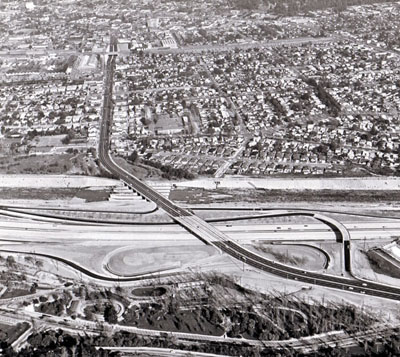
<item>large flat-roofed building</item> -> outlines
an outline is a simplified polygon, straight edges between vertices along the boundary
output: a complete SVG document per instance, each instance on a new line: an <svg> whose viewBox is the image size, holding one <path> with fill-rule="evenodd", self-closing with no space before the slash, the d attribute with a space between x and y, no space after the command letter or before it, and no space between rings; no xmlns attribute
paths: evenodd
<svg viewBox="0 0 400 357"><path fill-rule="evenodd" d="M78 69L80 72L89 73L96 71L98 64L98 60L96 55L85 55L81 57L77 70Z"/></svg>

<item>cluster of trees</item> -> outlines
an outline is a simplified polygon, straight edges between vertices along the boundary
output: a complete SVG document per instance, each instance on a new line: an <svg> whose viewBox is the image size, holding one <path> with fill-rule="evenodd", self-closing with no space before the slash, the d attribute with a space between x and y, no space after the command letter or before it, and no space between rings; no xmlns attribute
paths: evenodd
<svg viewBox="0 0 400 357"><path fill-rule="evenodd" d="M88 320L95 320L94 315L103 315L105 319L105 313L104 315L105 310L105 306L100 302L89 305L87 305L84 309L85 318Z"/></svg>
<svg viewBox="0 0 400 357"><path fill-rule="evenodd" d="M391 357L400 355L400 339L397 330L385 337L383 341L378 343L374 340L366 341L360 340L358 348L322 347L313 353L305 353L288 348L281 350L276 350L265 348L250 347L245 344L219 343L208 342L204 344L199 343L191 345L179 343L168 337L161 337L140 336L123 331L112 334L101 334L97 336L86 335L80 336L73 336L59 329L55 331L44 331L33 333L28 339L28 345L18 352L14 351L8 342L0 339L0 346L4 355L12 357L17 356L43 357L52 356L80 356L84 357L101 356L118 356L118 353L97 349L96 346L115 346L132 347L147 346L185 350L190 351L203 352L236 356L260 357L275 356L303 357L308 356L314 357L323 355L332 357L359 356L370 356L374 357L383 356Z"/></svg>
<svg viewBox="0 0 400 357"><path fill-rule="evenodd" d="M175 296L170 297L159 303L155 303L141 304L140 307L134 306L125 311L123 323L128 325L138 326L136 327L171 331L191 333L198 333L214 335L221 335L224 331L220 324L223 322L223 315L216 306L204 306L194 303L191 309L181 309L188 301Z"/></svg>
<svg viewBox="0 0 400 357"><path fill-rule="evenodd" d="M344 304L337 304L329 303L325 305L321 304L309 304L301 300L289 300L279 297L276 301L277 306L285 306L295 310L301 311L309 318L302 323L298 323L294 326L303 330L300 334L305 335L311 335L330 331L343 329L350 333L364 330L377 321L375 317L360 309L352 305Z"/></svg>
<svg viewBox="0 0 400 357"><path fill-rule="evenodd" d="M16 266L16 262L14 257L12 256L7 256L6 261L5 259L6 265L9 268L15 268Z"/></svg>
<svg viewBox="0 0 400 357"><path fill-rule="evenodd" d="M276 113L280 116L285 116L287 113L286 109L284 107L279 101L277 98L270 96L266 96L266 97L265 101L269 101L273 107Z"/></svg>
<svg viewBox="0 0 400 357"><path fill-rule="evenodd" d="M238 285L231 277L218 274L209 274L201 279L208 283L206 287L208 291L210 285L216 285L241 292L246 298L246 302L240 297L221 308L222 302L213 297L207 305L195 305L190 309L182 309L182 297L175 292L156 303L146 303L127 309L124 315L124 324L155 329L164 329L170 331L183 331L199 333L221 334L223 331L221 325L228 317L230 321L230 336L260 339L285 339L291 337L298 337L340 329L344 329L350 333L364 330L377 320L352 305L310 304L300 299L296 299L283 295L273 296L251 291ZM0 348L5 356L108 356L119 355L112 352L95 348L103 346L116 346L127 347L146 346L178 349L236 356L304 356L301 352L289 349L279 351L266 348L258 348L241 343L236 344L220 342L197 343L192 345L178 343L172 336L165 334L159 337L140 336L123 331L114 333L108 330L97 336L73 336L61 330L35 332L28 339L28 345L17 353L13 351L8 342L0 341ZM104 313L105 321L112 323L117 322L117 314L114 307L110 302L101 300L119 299L126 307L130 302L108 289L101 290L91 289L83 285L73 289L74 293L84 299L96 300ZM390 356L399 355L400 350L398 330L378 344L373 341L359 341L364 355L377 356L381 355ZM342 356L357 355L358 350L324 347L315 352L314 356ZM120 288L115 291L122 292Z"/></svg>
<svg viewBox="0 0 400 357"><path fill-rule="evenodd" d="M289 338L289 334L282 334L281 330L277 329L274 323L270 320L250 311L244 311L240 308L234 308L224 309L224 314L227 315L232 323L230 331L228 332L228 336L238 338L242 337L247 338L267 340Z"/></svg>
<svg viewBox="0 0 400 357"><path fill-rule="evenodd" d="M68 129L67 135L60 141L64 144L69 144L71 140L75 138L75 133L71 128L69 131Z"/></svg>
<svg viewBox="0 0 400 357"><path fill-rule="evenodd" d="M138 157L138 153L135 149L127 158L127 160L131 162L131 163L135 163L137 161Z"/></svg>
<svg viewBox="0 0 400 357"><path fill-rule="evenodd" d="M173 178L177 178L182 179L180 178L188 179L192 179L196 178L194 174L184 169L180 168L175 168L169 165L165 165L158 162L150 161L152 160L142 160L143 164L159 169L163 172L162 177L165 178L169 179Z"/></svg>
<svg viewBox="0 0 400 357"><path fill-rule="evenodd" d="M72 129L68 129L63 125L59 125L61 126L57 126L57 128L52 131L48 130L45 132L39 132L35 129L28 131L27 137L28 139L32 139L37 136L50 136L55 135L68 134L71 130Z"/></svg>
<svg viewBox="0 0 400 357"><path fill-rule="evenodd" d="M74 294L82 300L93 301L93 304L87 305L84 310L85 318L89 320L93 320L94 314L99 314L103 315L106 322L112 323L116 323L118 319L118 315L117 311L114 306L111 302L111 300L117 300L121 302L124 306L129 306L129 301L124 298L118 294L114 293L109 289L99 290L89 290L86 286L82 285L73 290Z"/></svg>
<svg viewBox="0 0 400 357"><path fill-rule="evenodd" d="M100 172L99 173L97 176L102 177L110 178L112 179L119 180L119 179L118 175L115 174L110 172L102 167L101 165L100 167L100 163L97 157L95 160L95 162L98 167Z"/></svg>
<svg viewBox="0 0 400 357"><path fill-rule="evenodd" d="M214 274L206 280L211 284L215 284L242 292L249 300L248 304L244 304L240 307L227 308L222 311L225 316L229 316L233 324L229 334L236 337L243 336L265 339L284 339L292 337L296 338L336 330L344 329L350 333L364 330L377 321L375 317L352 305L344 304L312 304L300 299L292 299L285 296L274 296L257 293L247 290L239 285L228 276ZM258 305L257 309L253 308Z"/></svg>
<svg viewBox="0 0 400 357"><path fill-rule="evenodd" d="M251 357L276 355L270 350L264 350L247 346L244 344L218 343L208 342L204 344L199 343L191 345L176 342L169 337L159 337L141 336L122 331L110 335L105 333L97 336L86 335L80 336L73 336L59 329L55 331L43 331L32 334L28 339L28 345L17 352L12 349L9 343L5 342L0 342L0 346L4 355L11 357L22 356L36 357L65 356L98 357L119 356L119 353L95 348L98 346L113 346L130 347L149 346L163 348L180 349L182 350L220 354L235 356L246 356Z"/></svg>
<svg viewBox="0 0 400 357"><path fill-rule="evenodd" d="M117 323L118 319L118 315L116 310L113 304L107 304L104 309L104 318L106 322L111 323Z"/></svg>
<svg viewBox="0 0 400 357"><path fill-rule="evenodd" d="M329 146L325 144L322 144L312 149L312 152L316 154L324 154L326 155L330 149L330 146Z"/></svg>
<svg viewBox="0 0 400 357"><path fill-rule="evenodd" d="M310 78L306 78L306 83L315 88L316 94L323 104L325 104L330 110L333 115L336 116L340 113L341 109L342 109L340 104L325 88L321 83L317 83L316 79Z"/></svg>
<svg viewBox="0 0 400 357"><path fill-rule="evenodd" d="M62 298L56 298L54 301L50 302L44 302L39 305L38 310L39 312L48 314L53 315L60 316L64 313L66 305L67 305L67 300L61 297Z"/></svg>
<svg viewBox="0 0 400 357"><path fill-rule="evenodd" d="M394 357L399 356L400 352L400 339L398 335L394 333L385 337L384 341L380 342L375 341L380 339L377 335L376 340L369 340L367 341L359 340L359 346L347 348L343 348L337 347L335 348L327 346L321 347L313 353L302 353L291 350L287 350L288 353L284 356L307 357L317 357L321 356L332 357L340 357L355 356L359 357L364 356L377 357L381 356Z"/></svg>

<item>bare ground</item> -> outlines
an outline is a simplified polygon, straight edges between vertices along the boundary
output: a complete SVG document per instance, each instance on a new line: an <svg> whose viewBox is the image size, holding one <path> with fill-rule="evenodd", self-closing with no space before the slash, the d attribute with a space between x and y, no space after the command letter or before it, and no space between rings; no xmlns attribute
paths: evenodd
<svg viewBox="0 0 400 357"><path fill-rule="evenodd" d="M307 246L290 244L275 244L257 243L259 244L248 245L247 247L259 254L269 259L278 261L282 263L305 269L314 271L323 270L326 260L323 254L317 249L311 246Z"/></svg>
<svg viewBox="0 0 400 357"><path fill-rule="evenodd" d="M352 253L352 265L354 273L359 277L369 280L375 281L396 286L400 286L400 280L383 274L377 273L373 268L367 256L364 252L368 250L377 246L377 244L368 242L364 243L358 242L357 243L353 242ZM380 246L384 245L384 242L378 245Z"/></svg>
<svg viewBox="0 0 400 357"><path fill-rule="evenodd" d="M175 246L158 248L158 247L144 249L128 247L120 249L110 256L108 262L108 267L111 272L117 275L131 275L180 268L184 266L189 265L194 261L199 262L214 255L217 251L211 246L186 245L184 246Z"/></svg>
<svg viewBox="0 0 400 357"><path fill-rule="evenodd" d="M264 178L240 177L228 177L219 179L211 178L205 178L191 181L179 182L176 184L180 187L198 187L210 189L215 189L216 185L215 181L219 181L218 186L222 188L232 188L236 189L245 188L253 188L275 190L381 190L385 191L392 190L400 190L400 178L394 177L380 177L330 178L326 177L320 178L272 178L268 177Z"/></svg>

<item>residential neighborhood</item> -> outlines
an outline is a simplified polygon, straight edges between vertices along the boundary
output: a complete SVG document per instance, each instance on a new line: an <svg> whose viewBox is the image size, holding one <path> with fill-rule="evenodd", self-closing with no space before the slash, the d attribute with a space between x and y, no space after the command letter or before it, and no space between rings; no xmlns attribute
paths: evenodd
<svg viewBox="0 0 400 357"><path fill-rule="evenodd" d="M35 154L35 136L71 135L75 141L66 140L59 152L65 152L75 144L80 151L95 152L98 144L98 127L104 89L102 78L111 34L117 38L117 60L113 92L114 114L111 142L114 155L127 159L133 155L144 164L159 165L182 169L194 175L301 175L358 176L374 174L397 175L399 168L400 53L393 32L400 22L394 15L400 12L398 2L349 7L338 12L333 9L298 9L298 14L282 15L285 10L267 5L265 9L249 8L243 12L238 1L228 5L221 1L213 3L216 13L208 14L209 2L186 4L170 1L145 2L133 8L126 2L116 2L112 11L105 11L106 5L100 0L79 6L72 0L53 4L46 0L22 3L10 1L0 3L1 44L0 49L0 134L4 138L3 153ZM385 18L395 25L386 26ZM380 31L371 31L375 25Z"/></svg>
<svg viewBox="0 0 400 357"><path fill-rule="evenodd" d="M400 356L400 0L0 0L0 357L171 356L215 357Z"/></svg>

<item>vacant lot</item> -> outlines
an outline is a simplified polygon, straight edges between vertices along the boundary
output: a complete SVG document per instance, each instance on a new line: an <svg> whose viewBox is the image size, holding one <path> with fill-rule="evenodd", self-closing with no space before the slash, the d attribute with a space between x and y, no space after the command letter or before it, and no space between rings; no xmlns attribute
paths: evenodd
<svg viewBox="0 0 400 357"><path fill-rule="evenodd" d="M280 190L310 190L314 191L327 190L365 190L369 191L384 190L400 190L400 178L396 177L376 177L362 178L358 177L350 178L329 178L325 177L321 179L317 178L264 178L236 177L229 177L218 179L202 179L185 182L180 182L176 184L180 187L194 187L210 189L217 187L215 181L218 181L218 187L235 189L250 188L257 189Z"/></svg>
<svg viewBox="0 0 400 357"><path fill-rule="evenodd" d="M60 135L46 136L36 136L32 141L32 145L36 146L37 147L53 147L51 148L58 146L66 146L62 143L62 139L66 137L65 133Z"/></svg>
<svg viewBox="0 0 400 357"><path fill-rule="evenodd" d="M198 188L179 188L170 192L170 199L192 204L232 202L254 202L273 203L296 202L354 202L369 203L396 202L400 201L400 191L378 191L360 190L356 191L338 190L312 190L296 191L282 190L252 189L229 189L221 188L210 190Z"/></svg>
<svg viewBox="0 0 400 357"><path fill-rule="evenodd" d="M91 160L87 160L84 154L75 155L75 154L50 154L46 155L36 155L14 156L4 157L0 159L0 173L9 174L82 174L95 175L99 174L99 170Z"/></svg>
<svg viewBox="0 0 400 357"><path fill-rule="evenodd" d="M15 288L13 289L7 289L3 295L1 297L0 302L2 298L3 299L6 299L11 298L28 295L32 293L30 291L26 289L21 289Z"/></svg>
<svg viewBox="0 0 400 357"><path fill-rule="evenodd" d="M71 199L75 197L83 199L89 202L103 201L107 199L111 191L111 188L100 188L95 190L91 189L67 188L53 188L49 189L41 188L0 188L0 195L1 199L25 199L34 200L38 199L42 200L67 199Z"/></svg>
<svg viewBox="0 0 400 357"><path fill-rule="evenodd" d="M18 174L14 175L0 175L1 187L6 187L13 188L20 187L25 188L29 187L34 188L75 188L96 187L100 186L105 187L117 186L121 183L117 180L113 180L105 178L74 175L31 175L33 174L23 175Z"/></svg>
<svg viewBox="0 0 400 357"><path fill-rule="evenodd" d="M1 341L5 341L10 344L14 342L20 335L26 331L29 327L28 323L24 322L25 323L19 323L16 325L10 325L0 324L0 339Z"/></svg>

